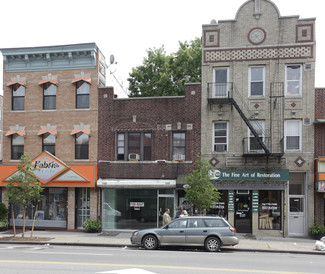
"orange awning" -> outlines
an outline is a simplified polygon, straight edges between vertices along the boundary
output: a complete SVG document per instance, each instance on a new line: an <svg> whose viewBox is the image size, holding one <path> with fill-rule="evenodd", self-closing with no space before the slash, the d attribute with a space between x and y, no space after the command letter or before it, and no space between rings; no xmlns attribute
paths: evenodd
<svg viewBox="0 0 325 274"><path fill-rule="evenodd" d="M80 81L84 81L90 84L91 84L91 78L74 78L72 82L73 83L79 82Z"/></svg>
<svg viewBox="0 0 325 274"><path fill-rule="evenodd" d="M40 136L38 135L42 135L48 133L49 133L55 136L57 135L57 130L40 130L37 135Z"/></svg>
<svg viewBox="0 0 325 274"><path fill-rule="evenodd" d="M24 81L11 81L8 83L7 84L8 87L16 84L23 85L21 86L27 87L27 81L26 80Z"/></svg>
<svg viewBox="0 0 325 274"><path fill-rule="evenodd" d="M10 136L14 134L17 134L24 137L25 135L25 131L23 130L19 130L21 131L8 131L5 136Z"/></svg>
<svg viewBox="0 0 325 274"><path fill-rule="evenodd" d="M59 84L58 80L43 80L39 82L39 85L42 85L46 83L51 83L57 86L58 86L58 82Z"/></svg>
<svg viewBox="0 0 325 274"><path fill-rule="evenodd" d="M74 135L78 133L82 132L88 135L90 135L91 130L89 129L74 129L76 130L72 130L71 135Z"/></svg>

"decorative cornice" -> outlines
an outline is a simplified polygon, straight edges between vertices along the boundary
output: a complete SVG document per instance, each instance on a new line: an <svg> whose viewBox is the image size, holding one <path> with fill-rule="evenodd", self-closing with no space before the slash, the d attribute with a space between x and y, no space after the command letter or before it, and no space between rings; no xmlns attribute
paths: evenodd
<svg viewBox="0 0 325 274"><path fill-rule="evenodd" d="M95 43L88 43L86 44L65 45L59 46L25 48L0 49L3 55L6 72L31 71L63 70L85 68L95 68L97 61L96 59L98 48Z"/></svg>

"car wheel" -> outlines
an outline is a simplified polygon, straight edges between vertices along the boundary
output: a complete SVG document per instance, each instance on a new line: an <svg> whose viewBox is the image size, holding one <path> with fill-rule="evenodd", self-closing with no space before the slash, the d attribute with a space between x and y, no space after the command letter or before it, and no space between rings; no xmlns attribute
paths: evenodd
<svg viewBox="0 0 325 274"><path fill-rule="evenodd" d="M215 252L219 250L220 248L220 240L216 237L209 237L205 242L205 247L207 251L211 252Z"/></svg>
<svg viewBox="0 0 325 274"><path fill-rule="evenodd" d="M144 247L148 250L152 250L157 249L158 245L158 241L156 237L152 235L148 235L144 237L142 242Z"/></svg>

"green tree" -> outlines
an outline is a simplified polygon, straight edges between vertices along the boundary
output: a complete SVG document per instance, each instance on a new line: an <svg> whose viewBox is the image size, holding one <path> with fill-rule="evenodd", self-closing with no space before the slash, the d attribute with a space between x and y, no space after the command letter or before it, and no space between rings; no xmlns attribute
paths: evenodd
<svg viewBox="0 0 325 274"><path fill-rule="evenodd" d="M187 177L187 181L188 187L184 189L186 193L185 198L198 209L199 213L203 213L204 210L207 210L220 199L220 194L212 183L210 178L211 176L209 172L212 168L208 161L200 159L195 162L195 167L191 173Z"/></svg>
<svg viewBox="0 0 325 274"><path fill-rule="evenodd" d="M130 97L172 96L184 95L184 84L190 82L201 82L201 61L202 55L201 40L197 38L189 42L179 42L179 48L177 52L167 55L164 46L157 49L156 48L147 50L148 55L144 60L142 65L132 69L128 79L129 85Z"/></svg>
<svg viewBox="0 0 325 274"><path fill-rule="evenodd" d="M23 210L23 228L22 237L24 237L26 220L26 211L28 207L32 207L39 202L41 197L41 193L43 189L40 185L40 183L32 172L33 168L30 159L27 154L23 154L21 158L19 163L17 166L17 172L10 178L10 182L6 186L6 195L9 199L10 204L11 202L13 224L14 230L14 236L16 236L15 222L14 211L14 206L16 206ZM36 207L32 228L32 232L34 228L35 218L37 213L37 209Z"/></svg>

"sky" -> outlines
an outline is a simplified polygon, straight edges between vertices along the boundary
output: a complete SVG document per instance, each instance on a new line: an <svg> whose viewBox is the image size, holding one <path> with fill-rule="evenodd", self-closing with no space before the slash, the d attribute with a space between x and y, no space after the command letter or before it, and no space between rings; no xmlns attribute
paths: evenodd
<svg viewBox="0 0 325 274"><path fill-rule="evenodd" d="M209 24L212 19L219 20L229 20L234 19L238 9L247 0L166 0L162 1L150 0L59 0L52 1L36 0L5 0L0 3L0 48L15 48L73 44L95 42L106 58L107 64L109 65L110 56L114 55L116 64L110 65L107 72L106 86L113 86L118 97L126 97L128 85L127 79L132 68L142 65L143 60L147 55L147 49L164 47L167 54L178 51L179 42L190 41L197 37L201 37L203 24ZM316 40L317 44L316 67L316 87L325 87L325 79L323 75L322 66L325 62L325 46L325 35L320 31L325 29L325 18L323 10L322 0L273 0L272 2L278 7L281 16L298 15L302 18L316 18ZM2 66L0 66L0 94L3 94L3 75ZM0 54L0 63L4 63Z"/></svg>

